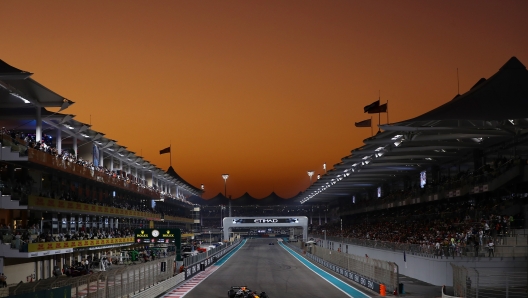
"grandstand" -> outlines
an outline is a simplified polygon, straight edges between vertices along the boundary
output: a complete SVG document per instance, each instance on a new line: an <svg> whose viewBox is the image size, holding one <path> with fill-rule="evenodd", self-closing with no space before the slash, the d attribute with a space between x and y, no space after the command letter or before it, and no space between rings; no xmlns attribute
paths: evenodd
<svg viewBox="0 0 528 298"><path fill-rule="evenodd" d="M453 286L454 295L471 297L477 290L484 297L499 297L493 293L509 291L509 298L526 291L528 255L528 166L528 71L520 61L513 57L488 79L480 79L466 94L458 94L444 105L411 119L380 125L380 131L322 175L305 191L292 198L282 198L273 193L264 198L255 198L248 194L232 199L220 194L207 201L200 197L202 191L186 182L172 167L164 171L87 125L62 112L73 103L32 80L29 74L0 61L1 149L0 221L2 237L0 270L8 276L10 282L26 281L28 275L40 279L51 277L54 265L71 264L92 255L115 253L123 247L134 248L132 230L139 227L177 227L204 239L221 236L222 217L308 216L310 236L324 250L359 256L367 263L374 258L397 270L402 282L406 276L437 285ZM73 249L64 247L65 241L96 240ZM251 237L270 236L251 229L239 230L241 235ZM506 279L498 279L492 286L483 283L498 273ZM283 235L289 231L277 230L272 234ZM56 108L59 112L51 112L46 108Z"/></svg>
<svg viewBox="0 0 528 298"><path fill-rule="evenodd" d="M74 102L50 90L31 78L32 73L18 69L0 60L0 137L1 141L0 166L0 271L6 275L10 290L16 283L47 279L52 277L56 266L61 269L104 256L123 256L122 249L143 251L145 247L134 243L134 228L179 228L184 232L191 232L195 222L192 218L193 204L186 199L192 196L200 196L202 191L187 182L171 167L165 171L114 140L106 137L104 133L92 130L90 125L76 120L74 115L64 113Z"/></svg>

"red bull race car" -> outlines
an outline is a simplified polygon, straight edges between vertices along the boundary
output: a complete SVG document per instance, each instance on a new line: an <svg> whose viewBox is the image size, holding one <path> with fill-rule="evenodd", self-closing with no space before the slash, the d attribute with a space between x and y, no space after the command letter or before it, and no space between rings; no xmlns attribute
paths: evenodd
<svg viewBox="0 0 528 298"><path fill-rule="evenodd" d="M233 286L228 292L228 298L269 298L269 296L264 292L258 293L257 291L251 290L245 286Z"/></svg>

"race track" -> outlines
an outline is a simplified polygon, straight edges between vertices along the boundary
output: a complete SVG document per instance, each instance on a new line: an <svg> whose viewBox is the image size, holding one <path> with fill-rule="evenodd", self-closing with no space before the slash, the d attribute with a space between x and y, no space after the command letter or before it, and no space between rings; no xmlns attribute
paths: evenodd
<svg viewBox="0 0 528 298"><path fill-rule="evenodd" d="M313 297L350 297L326 281L302 264L278 244L275 239L250 239L229 259L212 274L187 294L184 296L190 298L194 297L198 298L209 297L227 298L227 292L231 286L247 286L249 289L266 292L270 298ZM276 245L268 245L273 241Z"/></svg>

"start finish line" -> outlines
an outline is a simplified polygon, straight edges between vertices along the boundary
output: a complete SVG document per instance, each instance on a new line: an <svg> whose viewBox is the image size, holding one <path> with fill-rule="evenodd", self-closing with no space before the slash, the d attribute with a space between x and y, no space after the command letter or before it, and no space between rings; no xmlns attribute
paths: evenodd
<svg viewBox="0 0 528 298"><path fill-rule="evenodd" d="M279 227L284 228L288 228L301 227L303 230L303 240L306 241L308 232L308 218L305 216L287 217L289 216L280 216L278 217L227 217L223 218L223 233L224 239L229 239L229 235L233 228L243 227L254 228L270 228L272 227L277 228Z"/></svg>

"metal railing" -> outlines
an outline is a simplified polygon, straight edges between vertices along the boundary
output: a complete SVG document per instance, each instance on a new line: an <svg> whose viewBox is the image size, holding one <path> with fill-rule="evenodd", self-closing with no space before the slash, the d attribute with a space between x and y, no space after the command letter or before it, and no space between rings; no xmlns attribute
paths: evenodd
<svg viewBox="0 0 528 298"><path fill-rule="evenodd" d="M221 245L209 250L204 253L199 253L196 255L187 257L183 259L183 263L185 267L186 268L187 268L194 264L199 263L211 256L213 256L217 254L223 250L230 250L240 243L240 239L236 241L231 243L229 242L223 245Z"/></svg>
<svg viewBox="0 0 528 298"><path fill-rule="evenodd" d="M60 287L71 286L72 296L75 297L100 298L127 297L154 286L159 283L172 277L175 273L175 267L174 256L139 264L127 266L118 266L117 268L82 276L72 277L63 276L41 280L36 282L26 283L20 283L11 289L8 294L12 295L28 293Z"/></svg>
<svg viewBox="0 0 528 298"><path fill-rule="evenodd" d="M473 245L467 244L451 248L449 245L441 245L440 249L436 249L434 245L425 246L417 244L382 241L342 237L334 237L330 236L325 238L327 240L341 243L392 251L405 251L410 254L425 257L436 258L451 257L449 258L462 257L476 257L477 253ZM528 238L523 235L515 235L513 236L497 236L494 241L495 245L493 257L524 257L528 256ZM487 246L485 247L488 238L484 238L483 245L478 248L478 256L490 256ZM315 237L319 238L323 235L309 235L309 237ZM513 243L516 245L502 245L506 243Z"/></svg>
<svg viewBox="0 0 528 298"><path fill-rule="evenodd" d="M523 297L527 297L528 291L527 279L528 273L526 267L522 268L469 268L451 263L453 270L453 286L455 296L470 298L491 298L506 297L510 298Z"/></svg>

